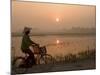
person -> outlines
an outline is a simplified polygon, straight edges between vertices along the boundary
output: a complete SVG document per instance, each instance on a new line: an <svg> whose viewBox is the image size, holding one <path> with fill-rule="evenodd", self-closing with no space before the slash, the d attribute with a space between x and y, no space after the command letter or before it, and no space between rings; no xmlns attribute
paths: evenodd
<svg viewBox="0 0 100 75"><path fill-rule="evenodd" d="M38 44L32 41L29 36L31 28L27 27L25 27L23 33L23 35L21 47L22 52L29 55L26 61L24 62L26 62L26 66L28 65L32 65L37 63L36 62L35 59L34 54L29 47L33 44L38 45Z"/></svg>

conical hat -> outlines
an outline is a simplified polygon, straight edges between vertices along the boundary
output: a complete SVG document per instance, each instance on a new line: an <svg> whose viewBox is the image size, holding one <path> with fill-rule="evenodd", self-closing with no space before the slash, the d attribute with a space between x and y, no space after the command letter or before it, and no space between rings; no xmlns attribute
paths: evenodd
<svg viewBox="0 0 100 75"><path fill-rule="evenodd" d="M25 26L23 31L24 33L31 30L33 28L26 27Z"/></svg>

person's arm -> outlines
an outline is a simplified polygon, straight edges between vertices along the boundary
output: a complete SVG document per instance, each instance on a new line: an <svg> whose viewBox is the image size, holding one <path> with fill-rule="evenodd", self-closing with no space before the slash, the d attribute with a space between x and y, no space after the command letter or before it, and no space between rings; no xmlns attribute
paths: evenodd
<svg viewBox="0 0 100 75"><path fill-rule="evenodd" d="M37 43L33 42L30 38L29 36L28 38L30 43L32 44L39 45Z"/></svg>

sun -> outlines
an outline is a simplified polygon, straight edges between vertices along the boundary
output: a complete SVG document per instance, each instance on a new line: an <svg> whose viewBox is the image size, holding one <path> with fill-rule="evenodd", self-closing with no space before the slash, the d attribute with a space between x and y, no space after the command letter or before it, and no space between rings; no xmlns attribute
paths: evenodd
<svg viewBox="0 0 100 75"><path fill-rule="evenodd" d="M59 22L59 18L56 18L56 22Z"/></svg>
<svg viewBox="0 0 100 75"><path fill-rule="evenodd" d="M61 42L58 40L56 40L56 43L59 44Z"/></svg>

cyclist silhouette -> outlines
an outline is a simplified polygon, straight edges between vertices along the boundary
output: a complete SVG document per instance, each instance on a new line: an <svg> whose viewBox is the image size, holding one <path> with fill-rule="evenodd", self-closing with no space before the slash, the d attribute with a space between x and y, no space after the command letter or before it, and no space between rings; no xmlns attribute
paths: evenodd
<svg viewBox="0 0 100 75"><path fill-rule="evenodd" d="M37 45L39 44L37 44L31 40L29 36L31 28L27 27L25 27L23 33L23 35L21 47L22 52L29 55L26 61L25 60L26 64L23 65L27 66L31 65L30 66L34 64L36 64L36 63L35 59L34 54L29 47L33 44Z"/></svg>

